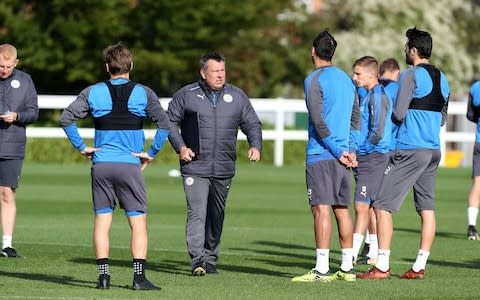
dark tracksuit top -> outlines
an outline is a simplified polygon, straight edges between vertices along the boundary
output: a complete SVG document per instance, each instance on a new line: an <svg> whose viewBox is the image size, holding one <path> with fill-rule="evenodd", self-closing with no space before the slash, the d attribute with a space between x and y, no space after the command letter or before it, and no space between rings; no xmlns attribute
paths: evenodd
<svg viewBox="0 0 480 300"><path fill-rule="evenodd" d="M37 93L33 82L30 76L26 73L19 70L15 69L9 77L5 79L0 79L0 112L6 112L8 111L17 113L17 120L10 124L0 120L0 158L7 159L23 159L25 154L26 136L26 125L34 122L38 119L39 113Z"/></svg>
<svg viewBox="0 0 480 300"><path fill-rule="evenodd" d="M180 130L188 115L196 114L198 118L199 153L196 153L195 159L190 162L180 161L182 174L202 177L229 178L235 175L236 148L237 136L239 127L246 136L250 147L254 147L261 152L262 146L262 138L261 123L249 100L248 96L239 88L227 83L222 89L214 93L206 86L205 81L201 80L184 87L175 93L169 105L167 113L170 119L172 128L169 137L170 143L178 153L183 146L187 146Z"/></svg>

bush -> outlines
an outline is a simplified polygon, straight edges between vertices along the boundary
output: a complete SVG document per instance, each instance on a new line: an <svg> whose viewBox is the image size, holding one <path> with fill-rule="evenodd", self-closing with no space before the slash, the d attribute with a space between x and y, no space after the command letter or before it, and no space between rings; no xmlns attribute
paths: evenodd
<svg viewBox="0 0 480 300"><path fill-rule="evenodd" d="M59 163L66 163L85 162L86 158L79 154L73 147L67 139L49 138L28 138L25 161L32 162ZM305 141L286 141L284 145L284 165L299 164L303 164L305 159ZM178 157L171 145L167 142L164 147L157 156L155 162L174 163L178 162ZM273 164L274 152L274 141L264 141L261 160L260 163L265 164ZM248 146L247 141L238 141L237 146L237 162L242 163L248 162L247 154ZM86 145L93 145L92 139L85 139ZM146 148L151 144L147 139Z"/></svg>

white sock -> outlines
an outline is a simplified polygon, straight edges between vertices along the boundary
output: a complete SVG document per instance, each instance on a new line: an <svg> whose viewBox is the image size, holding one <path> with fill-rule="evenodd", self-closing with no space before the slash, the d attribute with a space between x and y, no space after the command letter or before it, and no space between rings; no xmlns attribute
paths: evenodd
<svg viewBox="0 0 480 300"><path fill-rule="evenodd" d="M7 235L3 235L3 244L2 249L4 249L8 247L12 247L12 236Z"/></svg>
<svg viewBox="0 0 480 300"><path fill-rule="evenodd" d="M353 254L353 249L351 248L344 248L342 249L341 250L342 257L341 260L341 264L340 268L341 270L346 272L350 271L353 267L353 263L352 259L353 257L352 252Z"/></svg>
<svg viewBox="0 0 480 300"><path fill-rule="evenodd" d="M325 274L329 272L329 249L316 249L316 263L315 270L323 274Z"/></svg>
<svg viewBox="0 0 480 300"><path fill-rule="evenodd" d="M367 228L365 236L365 244L369 244L370 242L370 237L369 239L370 234Z"/></svg>
<svg viewBox="0 0 480 300"><path fill-rule="evenodd" d="M427 261L428 258L430 253L427 251L423 250L419 250L417 256L416 260L412 268L412 269L414 272L418 272L425 269Z"/></svg>
<svg viewBox="0 0 480 300"><path fill-rule="evenodd" d="M471 226L476 226L477 218L479 209L475 207L468 207L467 213L468 219L468 225Z"/></svg>
<svg viewBox="0 0 480 300"><path fill-rule="evenodd" d="M364 236L364 235L358 233L354 233L353 236L353 245L352 252L354 261L355 260L357 259L360 248L363 242Z"/></svg>
<svg viewBox="0 0 480 300"><path fill-rule="evenodd" d="M376 258L378 253L378 242L377 235L375 234L371 234L369 235L370 239L370 246L369 251L367 255L370 258Z"/></svg>
<svg viewBox="0 0 480 300"><path fill-rule="evenodd" d="M387 250L379 249L378 252L376 268L383 272L385 272L389 270L390 268L389 263L389 259L391 250Z"/></svg>

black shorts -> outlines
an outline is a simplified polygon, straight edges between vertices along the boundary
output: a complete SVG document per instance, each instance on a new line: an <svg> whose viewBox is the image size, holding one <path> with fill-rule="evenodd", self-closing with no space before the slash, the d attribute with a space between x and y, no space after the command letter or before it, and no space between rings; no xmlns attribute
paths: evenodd
<svg viewBox="0 0 480 300"><path fill-rule="evenodd" d="M116 204L117 199L120 207L126 211L132 211L147 212L147 201L144 178L138 165L126 163L98 163L93 165L91 171L93 200L94 208L96 210L108 208L114 209Z"/></svg>
<svg viewBox="0 0 480 300"><path fill-rule="evenodd" d="M9 187L15 190L18 186L23 163L23 159L0 159L0 186Z"/></svg>

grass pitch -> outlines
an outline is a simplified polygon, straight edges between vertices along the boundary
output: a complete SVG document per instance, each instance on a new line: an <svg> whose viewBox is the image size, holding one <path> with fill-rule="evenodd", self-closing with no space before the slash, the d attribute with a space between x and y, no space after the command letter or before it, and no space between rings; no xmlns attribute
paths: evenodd
<svg viewBox="0 0 480 300"><path fill-rule="evenodd" d="M94 289L97 274L91 238L93 221L88 163L75 165L25 164L20 187L17 193L17 224L13 244L24 258L18 259L0 258L0 298L9 299L290 299L478 299L478 283L480 279L480 241L467 241L466 236L466 216L467 198L470 182L470 169L441 169L438 174L437 191L437 236L427 267L425 281L402 281L397 277L412 265L418 249L420 224L410 195L394 218L395 230L391 257L392 279L378 282L369 281L318 283L291 283L292 277L306 272L314 266L315 255L311 213L305 195L304 170L302 166L290 166L279 168L262 164L240 164L227 201L226 216L218 268L220 276L192 277L184 237L185 203L181 179L167 176L168 171L176 166L157 162L145 171L150 209L148 217L150 239L147 275L152 282L161 286L161 291L132 291L127 288L131 284L132 274L129 246L130 231L122 211L116 210L111 233L111 262L112 286L110 290L101 291ZM331 270L336 271L340 261L339 245L335 229L331 247ZM365 271L368 267L358 266L356 271Z"/></svg>

